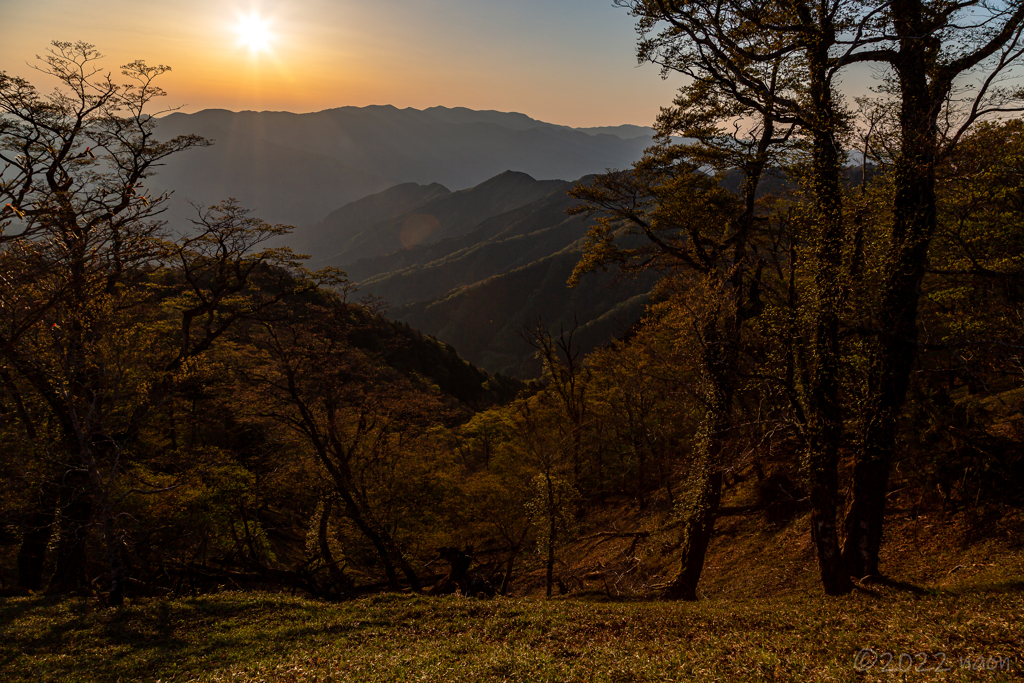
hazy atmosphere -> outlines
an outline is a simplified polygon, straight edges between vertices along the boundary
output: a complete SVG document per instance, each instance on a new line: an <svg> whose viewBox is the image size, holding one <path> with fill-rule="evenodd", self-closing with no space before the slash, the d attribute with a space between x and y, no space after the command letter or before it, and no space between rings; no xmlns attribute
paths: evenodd
<svg viewBox="0 0 1024 683"><path fill-rule="evenodd" d="M1024 2L1003 0L425 0L251 2L0 1L0 667L5 683L594 682L1020 681L1024 663Z"/></svg>
<svg viewBox="0 0 1024 683"><path fill-rule="evenodd" d="M207 108L307 112L348 105L388 104L421 109L437 105L522 112L543 121L576 127L626 124L649 125L680 83L678 76L663 82L654 66L636 67L633 18L607 0L521 0L513 3L500 0L383 0L373 3L344 0L303 0L255 3L190 0L156 3L121 0L41 0L37 2L0 1L0 63L11 73L25 73L22 64L53 40L86 40L96 45L116 65L137 59L174 68L162 85L172 96L166 101L192 112Z"/></svg>

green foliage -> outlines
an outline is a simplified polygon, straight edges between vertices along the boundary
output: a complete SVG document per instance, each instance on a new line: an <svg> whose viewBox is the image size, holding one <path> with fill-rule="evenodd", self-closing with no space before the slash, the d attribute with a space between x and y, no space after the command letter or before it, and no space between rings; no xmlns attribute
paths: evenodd
<svg viewBox="0 0 1024 683"><path fill-rule="evenodd" d="M4 464L16 485L3 492L3 511L21 532L17 580L23 588L82 589L95 575L108 575L112 604L120 602L130 578L149 591L180 587L185 567L194 591L194 566L216 574L213 564L245 572L295 571L294 519L309 519L321 485L302 481L317 470L306 431L294 430L294 415L255 389L281 379L274 362L305 352L301 389L340 389L342 402L330 419L331 438L345 454L346 476L369 524L388 536L394 552L402 544L423 555L429 518L418 513L444 495L435 475L446 461L431 457L434 424L449 425L465 409L440 388L481 406L517 390L515 383L498 381L486 388L487 375L462 361L452 349L380 319L363 307L346 304L329 290L346 286L344 274L332 269L311 273L290 249L265 246L291 228L264 222L232 200L198 211L194 231L172 241L155 218L167 196L146 196L143 181L164 156L208 143L191 135L158 143L148 104L163 93L152 82L168 69L135 63L123 68L130 84L121 86L93 65L100 55L88 44L55 43L42 68L66 88L44 98L26 81L0 74L0 155L11 164L0 191L10 201L0 213L0 265L6 273L0 296L0 362L3 404L15 410L1 425L5 444L25 440L30 447L5 450ZM307 329L299 332L287 323L312 311L334 310L319 329L306 317ZM332 377L313 377L327 359L340 361ZM306 415L308 424L324 423L323 415ZM278 342L296 332L285 347Z"/></svg>
<svg viewBox="0 0 1024 683"><path fill-rule="evenodd" d="M937 667L940 652L951 670L936 675L959 681L1010 681L1019 676L1024 638L1018 616L1024 606L1021 594L1003 586L917 596L887 588L841 601L805 595L683 605L660 603L596 603L577 600L541 601L508 599L488 601L458 597L375 596L335 605L263 593L227 593L195 599L141 601L116 612L82 599L53 603L39 598L19 598L0 603L1 657L10 681L52 680L94 682L177 680L252 682L272 680L423 681L542 681L785 681L886 680L879 661L865 676L854 671L855 657L864 648L893 653L929 654L928 668ZM980 658L1009 658L1008 667L990 671L961 667L961 660L975 662Z"/></svg>
<svg viewBox="0 0 1024 683"><path fill-rule="evenodd" d="M608 510L628 510L640 541L652 526L681 537L682 575L701 565L729 486L753 476L760 496L748 512L779 524L820 498L829 471L841 491L876 395L886 287L899 246L894 234L898 174L890 148L900 137L880 117L860 186L840 185L846 242L823 242L813 166L793 121L775 120L754 102L737 103L706 80L695 81L658 119L658 144L630 171L607 173L574 190L576 216L596 216L584 251L568 251L452 297L471 297L467 338L483 327L522 344L521 291L539 281L562 282L575 264L569 296L587 300L597 321L624 297L602 294L586 273L608 269L639 275L630 312L647 305L647 285L660 278L645 315L622 339L589 352L588 329L535 325L528 335L541 371L530 384L484 372L461 359L455 349L380 316L372 303L351 303L344 273L306 270L301 256L266 244L289 230L260 220L231 200L200 212L193 234L172 241L154 218L160 200L141 193L147 165L202 141L153 142L147 120L122 149L110 137L148 95L107 83L102 107L82 120L108 147L94 159L77 138L63 156L24 137L51 112L76 118L66 98L47 103L25 82L3 76L0 84L32 114L21 127L2 121L3 153L21 152L21 195L0 213L0 441L0 578L5 588L21 580L15 571L36 561L38 583L18 590L91 591L96 578L131 595L197 594L229 587L287 588L331 599L382 589L430 588L439 548L466 548L480 571L526 593L536 588L543 563L549 584L569 578L577 542L607 534ZM922 475L906 486L925 504L983 512L1019 502L1021 369L1024 135L1018 119L967 132L939 169L937 229L915 319L919 333L896 466ZM596 656L572 656L587 665L556 664L543 627L507 604L482 608L543 652L497 651L454 627L440 627L470 649L419 663L446 667L468 653L480 676L600 676ZM810 450L821 383L822 310L834 315L832 461ZM652 667L608 670L610 679L668 675L665 660L697 677L738 675L732 660L659 659L632 641L601 652L640 654ZM733 651L760 676L819 675L817 667L787 665L775 640L748 649L737 640ZM244 614L261 598L235 596L219 602L167 603L131 627L156 633L199 604ZM427 603L391 597L351 607L395 619L389 609L437 627ZM751 620L813 633L823 622L800 620L799 609L824 610L826 603L807 603L774 616L757 607ZM32 184L28 166L78 179L70 211L52 211L64 190ZM604 634L583 606L531 606L576 636L575 619ZM73 607L15 601L11 618L67 620ZM727 641L740 638L711 606L684 613ZM59 44L50 67L67 79L67 54L92 62L92 48ZM661 607L609 608L663 626ZM836 660L853 646L839 635L818 653ZM444 603L435 609L477 627L462 603ZM306 616L324 608L284 600L279 607ZM804 457L807 495L788 484ZM343 606L338 628L366 636ZM97 213L91 178L105 188L106 213ZM401 644L413 659L430 658L412 636ZM441 304L420 313L457 327ZM113 161L134 153L134 181ZM144 79L162 74L136 63L128 76ZM834 278L819 279L825 246ZM347 645L338 657L370 662ZM97 643L97 653L135 641ZM830 658L821 677L842 674ZM791 501L779 511L780 481ZM542 302L557 314L563 298ZM389 627L385 639L409 635Z"/></svg>
<svg viewBox="0 0 1024 683"><path fill-rule="evenodd" d="M532 483L533 493L526 505L526 509L537 528L540 549L545 552L550 548L566 544L578 531L579 527L574 511L581 498L572 483L559 476L551 476L541 473L534 476Z"/></svg>

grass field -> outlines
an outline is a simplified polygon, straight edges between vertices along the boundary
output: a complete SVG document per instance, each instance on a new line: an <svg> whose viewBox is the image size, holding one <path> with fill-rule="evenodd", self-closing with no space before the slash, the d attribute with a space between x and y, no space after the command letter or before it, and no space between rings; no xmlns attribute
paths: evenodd
<svg viewBox="0 0 1024 683"><path fill-rule="evenodd" d="M733 601L713 599L690 604L654 602L604 602L578 598L561 600L433 598L389 594L334 605L267 593L224 593L192 599L140 601L118 610L101 607L97 601L13 598L0 602L0 666L4 683L15 681L311 681L452 681L470 683L477 681L681 681L1020 680L1024 675L1024 585L1010 583L919 594L881 587L836 600L811 594Z"/></svg>

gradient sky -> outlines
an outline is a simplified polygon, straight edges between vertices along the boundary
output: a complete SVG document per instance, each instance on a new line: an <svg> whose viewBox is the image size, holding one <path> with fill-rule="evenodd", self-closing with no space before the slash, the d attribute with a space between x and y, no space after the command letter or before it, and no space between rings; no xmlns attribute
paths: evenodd
<svg viewBox="0 0 1024 683"><path fill-rule="evenodd" d="M26 63L45 50L51 40L88 41L104 52L109 69L136 59L173 67L163 82L167 104L183 105L183 112L204 109L314 111L348 105L389 104L420 109L437 105L521 112L543 121L579 127L624 124L650 125L682 81L678 75L664 82L653 65L636 66L634 22L625 10L612 6L611 0L414 0L221 0L0 0L0 69L35 80ZM270 51L254 54L240 42L235 30L241 17L256 13L266 19L274 36Z"/></svg>

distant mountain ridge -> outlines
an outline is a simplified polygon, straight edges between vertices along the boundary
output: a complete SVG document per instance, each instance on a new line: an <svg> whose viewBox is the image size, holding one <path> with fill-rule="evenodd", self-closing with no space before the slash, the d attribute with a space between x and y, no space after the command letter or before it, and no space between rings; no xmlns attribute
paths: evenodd
<svg viewBox="0 0 1024 683"><path fill-rule="evenodd" d="M454 289L466 286L550 256L573 244L585 235L589 221L583 216L567 216L565 210L576 202L566 194L573 184L559 181L551 190L533 202L509 211L487 217L470 231L460 236L395 252L381 257L360 260L344 267L364 290L387 299L392 305L400 306L442 295Z"/></svg>
<svg viewBox="0 0 1024 683"><path fill-rule="evenodd" d="M470 189L508 169L539 178L573 179L610 168L625 168L638 158L651 141L652 130L634 126L576 129L535 120L523 114L455 108L403 109L386 106L346 107L305 114L216 110L171 114L158 120L158 136L162 139L190 132L214 139L214 146L173 156L151 181L154 188L175 190L170 220L180 222L188 210L187 201L208 205L233 196L267 220L302 226L315 222L349 202L402 183L439 184L451 190Z"/></svg>
<svg viewBox="0 0 1024 683"><path fill-rule="evenodd" d="M292 243L298 250L315 255L315 262L325 262L357 247L358 242L365 240L364 234L374 226L407 213L415 207L439 197L447 197L452 192L439 183L425 185L409 182L393 186L381 192L364 197L333 211L317 223L298 229L291 237Z"/></svg>
<svg viewBox="0 0 1024 683"><path fill-rule="evenodd" d="M569 185L563 181L538 181L523 173L506 171L472 188L453 192L436 183L426 186L403 184L345 206L309 228L296 231L296 243L314 254L314 262L344 267L361 259L392 254L421 245L461 236L475 228L483 220L529 204L557 189L564 191Z"/></svg>
<svg viewBox="0 0 1024 683"><path fill-rule="evenodd" d="M581 255L590 219L568 215L565 210L577 202L567 194L575 182L536 180L526 174L506 171L472 188L453 193L439 185L402 184L353 202L295 234L299 247L314 254L312 267L328 265L343 268L362 293L385 300L390 306L389 316L455 347L464 358L493 372L524 378L536 376L540 368L522 334L526 326L542 321L553 333L579 325L575 339L586 351L624 333L642 314L654 277L615 283L613 274L589 275L573 290L566 283Z"/></svg>
<svg viewBox="0 0 1024 683"><path fill-rule="evenodd" d="M521 332L540 318L551 330L580 323L577 339L588 349L622 333L642 313L651 278L611 288L612 275L594 275L571 291L565 283L581 255L588 222L583 216L568 216L570 180L631 165L651 143L654 130L630 125L577 129L539 121L519 113L437 107L421 110L374 106L338 108L315 113L203 111L192 114L174 113L158 120L159 139L192 132L215 140L213 146L173 156L149 183L176 191L168 215L172 229L187 229L186 218L195 211L188 202L204 207L232 196L265 220L299 226L281 242L311 256L311 267L334 266L344 269L363 294L381 298L391 304L390 316L454 346L464 357L493 371L524 377L536 376L539 368Z"/></svg>

